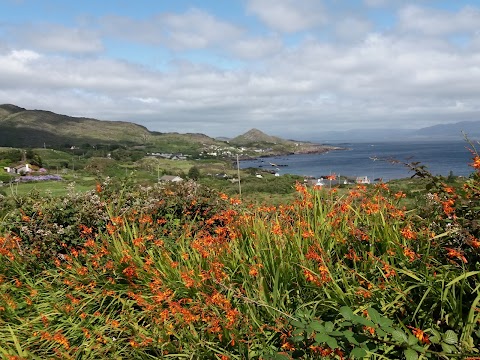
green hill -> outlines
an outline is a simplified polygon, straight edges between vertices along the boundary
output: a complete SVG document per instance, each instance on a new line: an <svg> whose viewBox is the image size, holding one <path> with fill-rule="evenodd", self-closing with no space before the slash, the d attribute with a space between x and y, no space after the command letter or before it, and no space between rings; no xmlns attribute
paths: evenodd
<svg viewBox="0 0 480 360"><path fill-rule="evenodd" d="M62 149L74 146L83 148L87 144L100 148L109 149L113 144L131 148L141 151L177 153L195 155L212 146L223 149L226 145L224 141L216 140L203 134L191 133L186 134L153 132L142 126L134 123L121 121L103 121L91 118L73 117L43 110L29 110L10 104L0 105L0 147L37 148L42 147ZM335 149L324 145L282 139L278 137L268 135L257 129L252 129L246 133L230 140L230 145L253 149L262 149L264 155L275 154L321 152Z"/></svg>
<svg viewBox="0 0 480 360"><path fill-rule="evenodd" d="M128 122L112 121L103 121L87 118L72 117L41 110L28 110L11 105L0 105L0 146L30 147L41 147L45 145L52 147L56 147L68 145L80 145L85 143L140 144L151 134L145 127Z"/></svg>
<svg viewBox="0 0 480 360"><path fill-rule="evenodd" d="M336 150L340 148L336 147L306 142L290 140L286 140L279 137L268 135L261 131L254 128L241 135L234 138L228 142L233 145L263 149L267 155L290 153L300 154L303 153L320 153L332 150Z"/></svg>

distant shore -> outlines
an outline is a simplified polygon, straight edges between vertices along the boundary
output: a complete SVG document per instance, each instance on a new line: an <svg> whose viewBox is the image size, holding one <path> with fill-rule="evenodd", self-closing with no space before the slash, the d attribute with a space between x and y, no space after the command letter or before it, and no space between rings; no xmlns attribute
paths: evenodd
<svg viewBox="0 0 480 360"><path fill-rule="evenodd" d="M309 154L321 154L326 153L331 151L344 150L348 150L347 148L335 146L325 145L310 145L312 146L302 148L295 151L278 151L265 153L254 156L246 155L240 155L238 158L240 161L253 160L264 158L280 156L296 155Z"/></svg>

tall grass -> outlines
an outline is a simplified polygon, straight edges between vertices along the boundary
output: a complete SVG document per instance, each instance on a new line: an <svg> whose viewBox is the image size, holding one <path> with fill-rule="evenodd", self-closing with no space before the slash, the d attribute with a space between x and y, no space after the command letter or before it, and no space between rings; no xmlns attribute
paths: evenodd
<svg viewBox="0 0 480 360"><path fill-rule="evenodd" d="M20 233L5 233L0 240L0 354L9 359L61 358L88 359L111 358L146 359L169 358L211 359L326 358L458 358L472 356L479 352L480 282L478 229L475 225L479 191L477 171L461 193L439 182L428 209L405 210L399 203L405 194L391 192L386 184L359 186L341 195L330 189L297 187L297 198L288 204L276 206L246 206L238 199L219 194L217 198L208 198L195 187L150 191L147 207L126 191L120 196L99 188L107 217L104 223L94 221L78 227L78 241L53 254L47 266L35 267L32 257L39 256ZM25 213L25 222L33 215Z"/></svg>

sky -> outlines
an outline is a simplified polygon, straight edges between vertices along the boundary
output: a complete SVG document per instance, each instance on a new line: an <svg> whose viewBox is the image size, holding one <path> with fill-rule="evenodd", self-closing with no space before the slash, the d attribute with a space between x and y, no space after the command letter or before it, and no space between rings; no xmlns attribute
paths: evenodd
<svg viewBox="0 0 480 360"><path fill-rule="evenodd" d="M268 134L292 138L320 137L323 132L356 129L409 129L468 120L480 120L480 0L415 0L145 0L0 0L0 104L8 103L31 109L41 109L74 116L130 121L160 132L196 132L214 136L235 136L257 127Z"/></svg>

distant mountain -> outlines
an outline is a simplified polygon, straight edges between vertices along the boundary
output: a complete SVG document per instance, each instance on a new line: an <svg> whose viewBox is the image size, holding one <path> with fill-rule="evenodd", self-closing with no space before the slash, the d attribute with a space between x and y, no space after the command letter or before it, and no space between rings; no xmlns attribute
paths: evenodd
<svg viewBox="0 0 480 360"><path fill-rule="evenodd" d="M261 131L257 129L253 128L245 133L234 138L229 141L231 144L243 146L250 146L256 144L270 144L275 145L280 144L284 144L290 142L287 140L285 140L278 137L268 135Z"/></svg>
<svg viewBox="0 0 480 360"><path fill-rule="evenodd" d="M233 145L254 148L263 150L263 155L272 155L289 153L294 154L317 153L327 152L327 151L340 149L341 148L304 141L288 140L278 137L269 135L259 130L254 128L241 135L229 140L229 143Z"/></svg>
<svg viewBox="0 0 480 360"><path fill-rule="evenodd" d="M326 143L353 142L370 142L375 141L379 142L386 141L434 141L463 140L462 132L467 134L470 139L480 138L480 121L463 121L461 122L435 125L418 129L397 129L393 128L385 129L355 129L343 131L336 131L324 132L314 139L316 141L320 140Z"/></svg>
<svg viewBox="0 0 480 360"><path fill-rule="evenodd" d="M441 124L423 128L419 129L414 133L418 136L432 136L436 137L440 136L445 137L461 137L463 132L464 133L471 137L480 137L480 121L463 121L461 122L446 124Z"/></svg>
<svg viewBox="0 0 480 360"><path fill-rule="evenodd" d="M175 132L171 133L151 132L147 128L130 122L118 121L103 121L91 118L73 117L42 110L29 110L10 104L0 105L0 146L13 147L36 147L63 148L75 146L84 148L87 144L97 147L108 145L117 145L140 148L172 153L182 153L196 155L212 145L219 147L225 146L225 141L216 140L204 134L194 133L179 134ZM319 152L327 151L335 148L310 143L286 140L266 134L257 129L253 129L229 141L233 145L241 146L254 150L260 151L264 154L277 154Z"/></svg>
<svg viewBox="0 0 480 360"><path fill-rule="evenodd" d="M40 147L46 144L51 147L60 146L65 144L80 145L85 143L140 144L151 134L145 127L128 122L112 121L104 121L88 118L72 117L41 110L28 110L13 105L0 105L0 146L35 147Z"/></svg>

